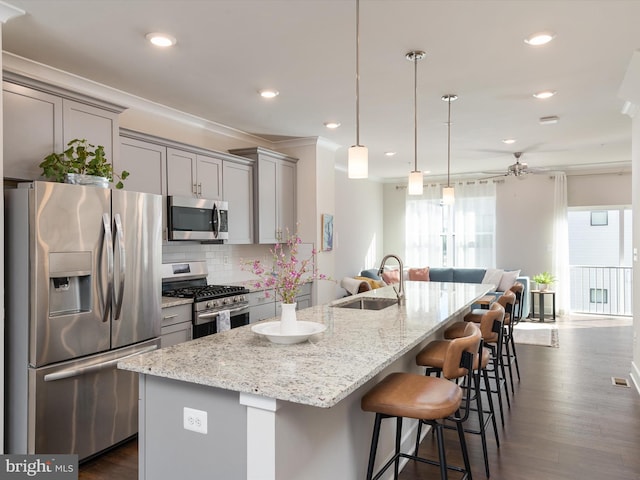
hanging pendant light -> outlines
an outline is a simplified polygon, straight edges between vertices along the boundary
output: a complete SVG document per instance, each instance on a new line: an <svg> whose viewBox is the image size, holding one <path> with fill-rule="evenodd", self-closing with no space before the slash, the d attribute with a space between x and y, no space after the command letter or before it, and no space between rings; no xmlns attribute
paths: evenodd
<svg viewBox="0 0 640 480"><path fill-rule="evenodd" d="M406 59L414 62L414 170L409 174L408 185L408 195L423 195L423 172L418 170L417 161L418 156L417 149L417 61L425 57L426 53L423 51L411 51L405 55Z"/></svg>
<svg viewBox="0 0 640 480"><path fill-rule="evenodd" d="M364 179L368 178L368 151L367 147L360 145L360 134L359 89L359 6L359 0L356 0L356 144L350 147L348 151L348 178L353 179Z"/></svg>
<svg viewBox="0 0 640 480"><path fill-rule="evenodd" d="M450 205L454 204L455 200L454 187L450 185L450 162L451 140L451 102L457 100L457 95L453 94L449 94L442 96L442 100L448 102L448 120L447 124L448 128L448 142L447 165L447 186L442 189L442 203L445 205Z"/></svg>

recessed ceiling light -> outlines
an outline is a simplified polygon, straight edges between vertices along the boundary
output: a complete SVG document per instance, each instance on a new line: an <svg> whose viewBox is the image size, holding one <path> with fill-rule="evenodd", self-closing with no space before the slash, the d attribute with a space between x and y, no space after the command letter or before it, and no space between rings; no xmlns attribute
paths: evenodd
<svg viewBox="0 0 640 480"><path fill-rule="evenodd" d="M161 47L168 47L172 46L176 44L176 38L170 35L162 33L156 32L146 34L145 38L151 43L156 46Z"/></svg>
<svg viewBox="0 0 640 480"><path fill-rule="evenodd" d="M264 98L273 98L279 95L279 92L276 90L268 89L264 89L259 91L259 94Z"/></svg>
<svg viewBox="0 0 640 480"><path fill-rule="evenodd" d="M386 156L391 157L396 155L396 152L394 151L388 151L384 153L385 155Z"/></svg>
<svg viewBox="0 0 640 480"><path fill-rule="evenodd" d="M548 91L544 91L538 92L533 94L534 97L538 99L546 99L550 98L556 94L556 92L554 91L546 90Z"/></svg>
<svg viewBox="0 0 640 480"><path fill-rule="evenodd" d="M525 43L534 46L539 46L544 45L548 43L555 38L556 34L550 31L545 31L541 32L538 32L531 35L524 39Z"/></svg>
<svg viewBox="0 0 640 480"><path fill-rule="evenodd" d="M509 139L504 139L501 141L505 144L513 144L517 141L515 139L507 138Z"/></svg>
<svg viewBox="0 0 640 480"><path fill-rule="evenodd" d="M549 116L545 117L541 117L538 122L542 125L554 124L558 123L560 117L556 116Z"/></svg>
<svg viewBox="0 0 640 480"><path fill-rule="evenodd" d="M339 127L342 124L339 122L325 122L324 124L327 128L331 129L335 129Z"/></svg>

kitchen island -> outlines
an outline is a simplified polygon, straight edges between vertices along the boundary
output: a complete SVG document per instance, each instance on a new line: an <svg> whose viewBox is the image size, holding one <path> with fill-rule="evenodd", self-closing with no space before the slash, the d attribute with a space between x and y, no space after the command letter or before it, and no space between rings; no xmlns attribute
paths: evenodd
<svg viewBox="0 0 640 480"><path fill-rule="evenodd" d="M277 345L243 327L135 357L120 363L118 367L140 373L140 438L140 479L157 480L183 478L292 480L338 478L351 479L364 478L374 415L360 411L360 398L372 386L392 371L418 371L414 359L416 353L452 321L459 320L473 302L489 290L490 285L428 282L406 282L406 305L394 304L381 310L359 310L334 306L349 301L355 297L297 311L298 319L326 324L327 330L297 345ZM378 459L383 462L393 449L393 428L384 425ZM393 288L386 287L357 296L395 298ZM415 422L408 422L404 440L409 446L413 440ZM199 427L206 427L206 434L184 429L185 421ZM206 413L206 417L189 411L185 420L184 407Z"/></svg>

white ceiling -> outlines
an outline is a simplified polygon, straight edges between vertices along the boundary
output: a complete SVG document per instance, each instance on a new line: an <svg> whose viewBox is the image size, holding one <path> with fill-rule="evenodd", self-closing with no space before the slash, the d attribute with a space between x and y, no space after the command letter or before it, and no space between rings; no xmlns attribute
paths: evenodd
<svg viewBox="0 0 640 480"><path fill-rule="evenodd" d="M408 50L425 50L428 56L418 64L418 167L435 175L446 174L447 146L447 104L440 99L443 94L456 93L460 98L452 104L451 170L453 174L503 172L514 160L511 152L523 151L522 160L534 168L601 167L617 170L630 167L630 118L620 113L624 103L616 94L634 50L640 48L640 1L514 0L360 0L360 140L370 151L370 177L385 179L404 178L413 167L414 155L413 64L404 58ZM346 149L355 142L355 0L7 0L28 13L10 21L3 28L3 50L85 77L164 105L270 139L321 136L342 146L340 160L346 159ZM147 44L144 35L153 31L167 32L177 38L177 46L161 51ZM556 31L558 37L545 47L530 47L522 41L529 34L544 30ZM256 91L269 87L279 90L280 96L267 102ZM554 89L558 95L545 101L533 99L533 92ZM539 117L558 115L557 125L539 125ZM341 121L341 128L330 132L322 122ZM501 139L517 138L515 145L504 145ZM385 151L397 151L396 157L385 157Z"/></svg>

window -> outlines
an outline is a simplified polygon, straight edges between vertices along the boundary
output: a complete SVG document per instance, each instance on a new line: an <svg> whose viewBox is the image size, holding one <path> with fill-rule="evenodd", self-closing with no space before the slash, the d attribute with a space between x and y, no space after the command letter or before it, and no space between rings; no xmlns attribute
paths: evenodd
<svg viewBox="0 0 640 480"><path fill-rule="evenodd" d="M495 267L495 217L496 191L494 182L464 182L455 186L455 204L451 206L441 205L441 185L425 185L424 194L419 197L407 196L406 205L406 261L408 265L422 266Z"/></svg>

